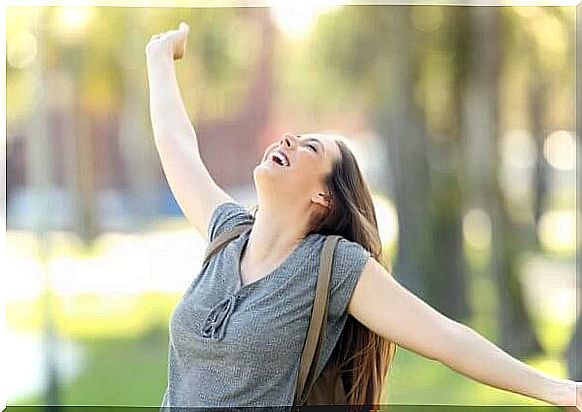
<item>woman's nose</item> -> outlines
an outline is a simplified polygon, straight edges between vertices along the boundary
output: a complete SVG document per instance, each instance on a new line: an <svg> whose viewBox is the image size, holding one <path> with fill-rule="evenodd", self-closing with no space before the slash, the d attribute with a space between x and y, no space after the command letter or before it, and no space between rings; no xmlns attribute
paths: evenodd
<svg viewBox="0 0 582 412"><path fill-rule="evenodd" d="M283 138L280 142L281 145L288 147L295 145L296 141L296 136L292 134L287 132L288 133L284 133Z"/></svg>

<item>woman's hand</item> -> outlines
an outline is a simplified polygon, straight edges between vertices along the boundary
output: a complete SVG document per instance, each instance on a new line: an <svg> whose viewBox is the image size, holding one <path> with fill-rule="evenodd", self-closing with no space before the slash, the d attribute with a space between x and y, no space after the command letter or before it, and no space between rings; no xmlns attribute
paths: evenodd
<svg viewBox="0 0 582 412"><path fill-rule="evenodd" d="M153 35L147 45L145 51L149 59L153 55L160 53L165 55L166 54L172 56L174 60L178 60L182 58L186 50L187 37L189 32L189 27L185 22L181 22L179 26L178 30L170 30L159 34Z"/></svg>
<svg viewBox="0 0 582 412"><path fill-rule="evenodd" d="M562 406L562 409L566 412L578 412L582 411L582 382L567 381L566 385L570 388L563 394L561 399L559 399L556 405L573 405L574 399L574 395L572 392L572 385L576 386L575 387L575 406Z"/></svg>

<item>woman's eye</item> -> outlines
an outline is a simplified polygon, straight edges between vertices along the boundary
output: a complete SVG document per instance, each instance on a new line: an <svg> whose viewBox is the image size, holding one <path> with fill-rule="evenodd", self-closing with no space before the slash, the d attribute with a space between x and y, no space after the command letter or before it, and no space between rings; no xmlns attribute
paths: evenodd
<svg viewBox="0 0 582 412"><path fill-rule="evenodd" d="M308 144L308 148L309 147L315 152L317 152L317 147L316 149L315 145L311 144Z"/></svg>

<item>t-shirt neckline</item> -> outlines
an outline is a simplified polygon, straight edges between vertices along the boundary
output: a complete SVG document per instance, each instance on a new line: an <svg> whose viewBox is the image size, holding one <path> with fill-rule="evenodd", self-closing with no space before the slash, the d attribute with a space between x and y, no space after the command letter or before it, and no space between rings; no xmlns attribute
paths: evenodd
<svg viewBox="0 0 582 412"><path fill-rule="evenodd" d="M242 253L246 246L250 237L251 226L242 232L239 238L239 243L237 246L235 256L235 269L236 273L235 278L236 283L234 295L241 297L254 287L263 283L274 277L287 267L292 258L297 255L306 243L310 235L301 240L295 247L286 257L281 263L267 274L252 282L242 285L241 264Z"/></svg>

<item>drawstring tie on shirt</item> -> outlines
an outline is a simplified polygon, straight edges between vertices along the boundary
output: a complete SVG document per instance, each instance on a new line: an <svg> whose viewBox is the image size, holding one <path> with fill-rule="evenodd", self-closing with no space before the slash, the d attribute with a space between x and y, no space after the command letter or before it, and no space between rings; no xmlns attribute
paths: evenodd
<svg viewBox="0 0 582 412"><path fill-rule="evenodd" d="M234 308L236 301L236 295L231 294L213 307L202 327L201 331L202 337L219 340L223 338L227 322Z"/></svg>

